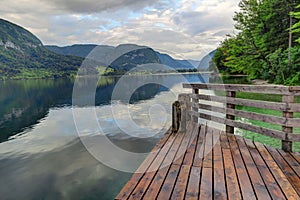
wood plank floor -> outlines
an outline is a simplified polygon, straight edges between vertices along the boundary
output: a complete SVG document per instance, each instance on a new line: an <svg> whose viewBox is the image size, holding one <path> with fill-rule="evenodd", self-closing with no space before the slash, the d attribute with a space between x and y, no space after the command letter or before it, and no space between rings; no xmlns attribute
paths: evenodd
<svg viewBox="0 0 300 200"><path fill-rule="evenodd" d="M279 199L300 199L300 153L289 153L248 140L240 136L226 134L218 130L203 125L193 124L188 124L187 132L171 133L167 133L154 148L142 164L139 169L142 173L135 173L119 193L116 199L197 199L227 199L231 200L240 199L261 199L265 200L272 199L278 200Z"/></svg>

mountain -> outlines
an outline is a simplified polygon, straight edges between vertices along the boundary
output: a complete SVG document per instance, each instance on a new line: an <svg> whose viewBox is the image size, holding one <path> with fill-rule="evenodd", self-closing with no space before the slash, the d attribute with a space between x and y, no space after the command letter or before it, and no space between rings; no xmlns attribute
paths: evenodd
<svg viewBox="0 0 300 200"><path fill-rule="evenodd" d="M0 18L0 79L4 79L9 78L13 79L42 78L52 78L69 76L77 73L80 66L84 65L79 72L83 74L95 74L99 73L110 74L123 74L130 70L134 69L143 72L160 72L169 71L170 68L180 71L180 70L191 71L195 70L198 61L177 60L166 54L162 54L153 50L152 48L145 46L141 46L133 44L122 44L116 47L90 44L74 45L65 47L51 46L44 46L38 38L27 30L17 25Z"/></svg>
<svg viewBox="0 0 300 200"><path fill-rule="evenodd" d="M45 48L40 40L34 35L27 30L17 25L7 21L3 19L0 19L0 79L11 78L19 79L20 78L49 78L65 76L76 73L77 70L81 63L83 59L79 57L73 56L66 56L54 53Z"/></svg>
<svg viewBox="0 0 300 200"><path fill-rule="evenodd" d="M158 57L154 50L148 47L135 45L129 44L131 45L125 44L124 45L120 45L116 47L112 53L113 56L108 64L109 64L109 67L114 69L115 70L120 71L120 70L124 71L128 71L141 65L142 65L151 64L147 66L151 68L147 69L148 70L152 70L150 65L156 64L160 64L159 58Z"/></svg>
<svg viewBox="0 0 300 200"><path fill-rule="evenodd" d="M212 59L216 51L215 49L214 51L212 51L202 58L198 66L198 71L210 71L210 68L214 69L216 67L212 65L215 65L213 64L212 63Z"/></svg>
<svg viewBox="0 0 300 200"><path fill-rule="evenodd" d="M72 55L84 58L88 56L88 54L98 45L91 44L87 44L81 45L79 44L77 45L68 46L64 47L60 47L53 45L46 45L45 47L49 50L54 52L58 54L67 55Z"/></svg>
<svg viewBox="0 0 300 200"><path fill-rule="evenodd" d="M78 56L83 58L87 57L93 59L99 60L101 57L101 62L106 64L115 70L123 70L127 71L139 65L150 63L162 64L174 69L179 70L191 70L196 69L200 61L182 60L177 60L173 58L167 54L163 54L159 52L155 51L149 47L145 46L140 46L133 44L122 44L116 47L109 46L103 45L91 45L77 44L70 46L63 47L53 46L44 46L48 49L56 53L64 55L73 55Z"/></svg>
<svg viewBox="0 0 300 200"><path fill-rule="evenodd" d="M175 69L192 69L196 68L196 67L192 65L189 61L185 60L176 60L172 58L172 57L167 54L162 54L158 52L157 53L157 54L162 64L163 64Z"/></svg>

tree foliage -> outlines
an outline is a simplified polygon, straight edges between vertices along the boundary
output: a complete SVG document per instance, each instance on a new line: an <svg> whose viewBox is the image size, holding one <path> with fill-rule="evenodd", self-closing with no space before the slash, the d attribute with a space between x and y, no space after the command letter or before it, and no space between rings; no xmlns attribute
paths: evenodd
<svg viewBox="0 0 300 200"><path fill-rule="evenodd" d="M297 43L300 39L296 40L299 36L300 32L300 14L297 10L297 2L292 0L242 0L239 4L240 10L236 12L234 18L235 24L238 34L228 36L220 45L217 50L213 59L221 72L229 74L240 73L249 75L250 80L257 78L268 80L275 83L296 84L300 84L291 76L295 76L295 72L300 71L298 55L299 56L300 45ZM290 28L290 22L294 22L293 33L292 48L288 50L289 46ZM288 63L289 51L291 54L291 59Z"/></svg>
<svg viewBox="0 0 300 200"><path fill-rule="evenodd" d="M292 28L294 34L295 33L300 33L300 11L296 12L291 12L291 15L298 20L298 22L294 24ZM300 36L296 41L299 43L300 43ZM300 4L295 8L300 9Z"/></svg>

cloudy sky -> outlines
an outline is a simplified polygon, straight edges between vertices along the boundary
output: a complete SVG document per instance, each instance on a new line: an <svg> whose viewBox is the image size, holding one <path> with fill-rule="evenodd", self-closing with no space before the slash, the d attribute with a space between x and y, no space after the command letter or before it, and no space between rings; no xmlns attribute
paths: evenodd
<svg viewBox="0 0 300 200"><path fill-rule="evenodd" d="M0 17L22 26L32 32L41 39L44 44L52 44L62 46L66 45L86 43L115 45L126 43L133 43L143 45L147 45L159 51L171 54L173 57L185 59L195 59L199 60L203 55L217 47L220 42L224 39L226 34L233 34L233 23L232 19L234 12L238 10L238 4L239 0L95 0L16 0L11 2L0 0Z"/></svg>

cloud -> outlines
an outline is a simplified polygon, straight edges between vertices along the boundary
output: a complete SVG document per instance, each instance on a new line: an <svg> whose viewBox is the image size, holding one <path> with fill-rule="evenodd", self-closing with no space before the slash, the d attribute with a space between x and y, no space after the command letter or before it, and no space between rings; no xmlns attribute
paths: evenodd
<svg viewBox="0 0 300 200"><path fill-rule="evenodd" d="M196 35L208 31L220 32L225 30L232 29L234 23L232 19L234 11L238 10L238 0L227 1L217 0L210 1L206 0L203 0L196 3L192 1L187 2L187 1L182 2L186 8L175 13L172 19L174 23L184 29L192 35Z"/></svg>
<svg viewBox="0 0 300 200"><path fill-rule="evenodd" d="M200 59L204 52L208 52L216 48L217 46L227 33L232 33L233 29L233 24L232 17L237 7L239 0L140 0L114 0L110 1L74 0L55 0L51 1L41 0L17 0L10 3L4 1L0 1L0 13L1 17L18 24L24 27L38 36L44 44L69 45L76 43L90 43L114 45L125 43L134 43L142 45L147 45L156 49L167 52L172 52L172 56L185 58Z"/></svg>
<svg viewBox="0 0 300 200"><path fill-rule="evenodd" d="M91 0L51 0L53 1L44 0L46 1L52 4L52 5L61 9L76 13L98 13L104 11L115 10L127 8L134 11L137 11L144 8L148 6L151 6L160 1L161 0L108 0L110 1L104 0L97 0L99 1Z"/></svg>

